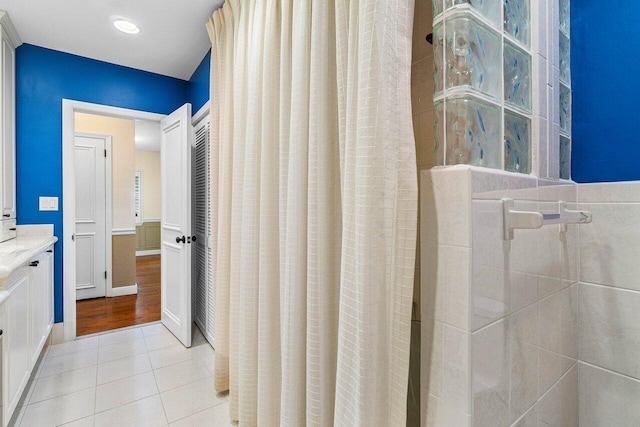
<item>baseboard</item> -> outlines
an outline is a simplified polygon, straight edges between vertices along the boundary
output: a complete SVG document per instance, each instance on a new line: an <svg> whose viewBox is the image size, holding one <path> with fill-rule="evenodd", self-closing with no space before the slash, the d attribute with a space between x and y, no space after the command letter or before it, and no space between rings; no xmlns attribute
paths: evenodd
<svg viewBox="0 0 640 427"><path fill-rule="evenodd" d="M59 322L61 323L55 323L52 327L50 334L50 345L54 345L63 343L64 341L64 326L63 322Z"/></svg>
<svg viewBox="0 0 640 427"><path fill-rule="evenodd" d="M136 251L136 257L141 256L161 255L161 250L159 249L155 249L157 250L146 250Z"/></svg>
<svg viewBox="0 0 640 427"><path fill-rule="evenodd" d="M138 292L137 288L139 287L136 283L135 285L127 286L122 287L112 288L111 293L111 297L115 297L120 296L137 294Z"/></svg>

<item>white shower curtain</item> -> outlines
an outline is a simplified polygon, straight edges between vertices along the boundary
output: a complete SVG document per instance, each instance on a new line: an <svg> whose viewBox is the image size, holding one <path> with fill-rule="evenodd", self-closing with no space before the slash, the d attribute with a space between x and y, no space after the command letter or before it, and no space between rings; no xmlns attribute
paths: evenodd
<svg viewBox="0 0 640 427"><path fill-rule="evenodd" d="M227 0L223 8L215 12L207 27L212 41L211 70L211 139L212 209L216 308L215 315L216 354L215 383L217 391L229 390L230 416L244 426L404 426L409 358L410 323L417 221L417 180L410 98L410 71L413 0Z"/></svg>

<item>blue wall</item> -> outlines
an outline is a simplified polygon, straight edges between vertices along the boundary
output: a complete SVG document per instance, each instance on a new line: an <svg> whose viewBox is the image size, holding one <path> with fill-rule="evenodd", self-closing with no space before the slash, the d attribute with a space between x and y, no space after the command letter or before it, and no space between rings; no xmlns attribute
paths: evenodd
<svg viewBox="0 0 640 427"><path fill-rule="evenodd" d="M615 6L594 0L584 0L571 2L571 58L573 99L572 116L572 178L578 182L598 182L640 180L640 152L638 100L640 100L640 38L638 32L640 17L640 2L632 1Z"/></svg>
<svg viewBox="0 0 640 427"><path fill-rule="evenodd" d="M38 196L59 196L62 208L62 98L164 114L168 114L186 102L189 94L188 82L176 79L25 44L17 49L16 58L17 160L17 201L18 219L20 224L53 223L56 236L62 239L62 210L55 212L39 212L38 207ZM62 243L58 242L55 249L55 322L63 321L62 276Z"/></svg>
<svg viewBox="0 0 640 427"><path fill-rule="evenodd" d="M209 100L210 96L209 90L210 86L210 70L211 50L209 50L193 74L189 81L188 90L188 97L189 101L192 105L192 111L194 114Z"/></svg>

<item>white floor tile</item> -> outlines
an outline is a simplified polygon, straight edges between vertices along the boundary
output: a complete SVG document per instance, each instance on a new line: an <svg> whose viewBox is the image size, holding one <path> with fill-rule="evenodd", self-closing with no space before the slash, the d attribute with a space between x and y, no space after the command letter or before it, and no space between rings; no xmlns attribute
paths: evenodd
<svg viewBox="0 0 640 427"><path fill-rule="evenodd" d="M101 364L98 365L97 384L99 385L114 381L139 374L151 371L151 365L148 354L145 353Z"/></svg>
<svg viewBox="0 0 640 427"><path fill-rule="evenodd" d="M150 361L153 369L157 369L195 358L199 358L197 351L193 348L188 349L181 345L172 346L149 352Z"/></svg>
<svg viewBox="0 0 640 427"><path fill-rule="evenodd" d="M96 414L95 419L95 427L109 427L118 426L125 427L129 426L134 427L158 427L167 425L167 421L159 394L106 411Z"/></svg>
<svg viewBox="0 0 640 427"><path fill-rule="evenodd" d="M205 364L205 365L212 375L216 374L215 373L215 354L205 356L201 358Z"/></svg>
<svg viewBox="0 0 640 427"><path fill-rule="evenodd" d="M53 375L67 371L79 369L97 364L98 356L98 348L92 348L94 349L85 350L45 359L41 369L39 371L38 378Z"/></svg>
<svg viewBox="0 0 640 427"><path fill-rule="evenodd" d="M61 344L50 346L49 349L48 357L54 357L62 355L90 349L99 347L98 346L99 341L98 337L90 337L86 338L82 338L72 341L65 342Z"/></svg>
<svg viewBox="0 0 640 427"><path fill-rule="evenodd" d="M33 404L27 406L22 421L21 426L26 427L32 427L36 426L41 427L57 426L89 416L94 413L95 405L95 389L88 389Z"/></svg>
<svg viewBox="0 0 640 427"><path fill-rule="evenodd" d="M122 330L121 330L104 334L99 336L99 346L109 345L122 342L132 341L143 338L143 336L140 327Z"/></svg>
<svg viewBox="0 0 640 427"><path fill-rule="evenodd" d="M153 373L148 372L98 386L96 392L96 413L117 407L158 393L158 391Z"/></svg>
<svg viewBox="0 0 640 427"><path fill-rule="evenodd" d="M208 342L204 344L196 347L195 347L198 353L201 357L203 357L214 354L214 350Z"/></svg>
<svg viewBox="0 0 640 427"><path fill-rule="evenodd" d="M62 425L59 427L94 427L94 419L95 417L93 415L88 417L68 423Z"/></svg>
<svg viewBox="0 0 640 427"><path fill-rule="evenodd" d="M222 403L198 413L182 419L170 424L170 427L223 427L237 426L230 420L229 413L229 402L224 402Z"/></svg>
<svg viewBox="0 0 640 427"><path fill-rule="evenodd" d="M144 337L147 337L155 335L164 333L169 332L166 328L162 323L158 322L159 323L155 323L145 326L143 326L140 328Z"/></svg>
<svg viewBox="0 0 640 427"><path fill-rule="evenodd" d="M96 383L97 366L96 365L41 378L39 378L29 401L30 404L82 390L95 387Z"/></svg>
<svg viewBox="0 0 640 427"><path fill-rule="evenodd" d="M215 391L213 377L211 376L190 384L162 393L161 396L167 417L169 422L173 422L197 413L221 403L226 400L222 397L218 397Z"/></svg>
<svg viewBox="0 0 640 427"><path fill-rule="evenodd" d="M144 338L148 351L152 351L160 349L178 345L182 346L182 344L174 335L167 331L161 333Z"/></svg>
<svg viewBox="0 0 640 427"><path fill-rule="evenodd" d="M128 340L117 343L100 346L98 354L98 363L104 363L133 356L139 354L145 353L147 350L143 339L137 339L133 340Z"/></svg>
<svg viewBox="0 0 640 427"><path fill-rule="evenodd" d="M188 384L210 376L211 375L204 363L200 358L194 358L180 363L155 370L154 373L159 391L162 392Z"/></svg>

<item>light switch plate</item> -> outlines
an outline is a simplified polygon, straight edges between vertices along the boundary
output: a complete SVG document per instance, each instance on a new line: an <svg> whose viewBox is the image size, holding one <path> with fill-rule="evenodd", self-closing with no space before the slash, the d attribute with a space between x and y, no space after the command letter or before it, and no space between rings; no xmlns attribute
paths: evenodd
<svg viewBox="0 0 640 427"><path fill-rule="evenodd" d="M42 211L58 211L58 197L45 197L41 196L40 198L39 196L39 210Z"/></svg>

